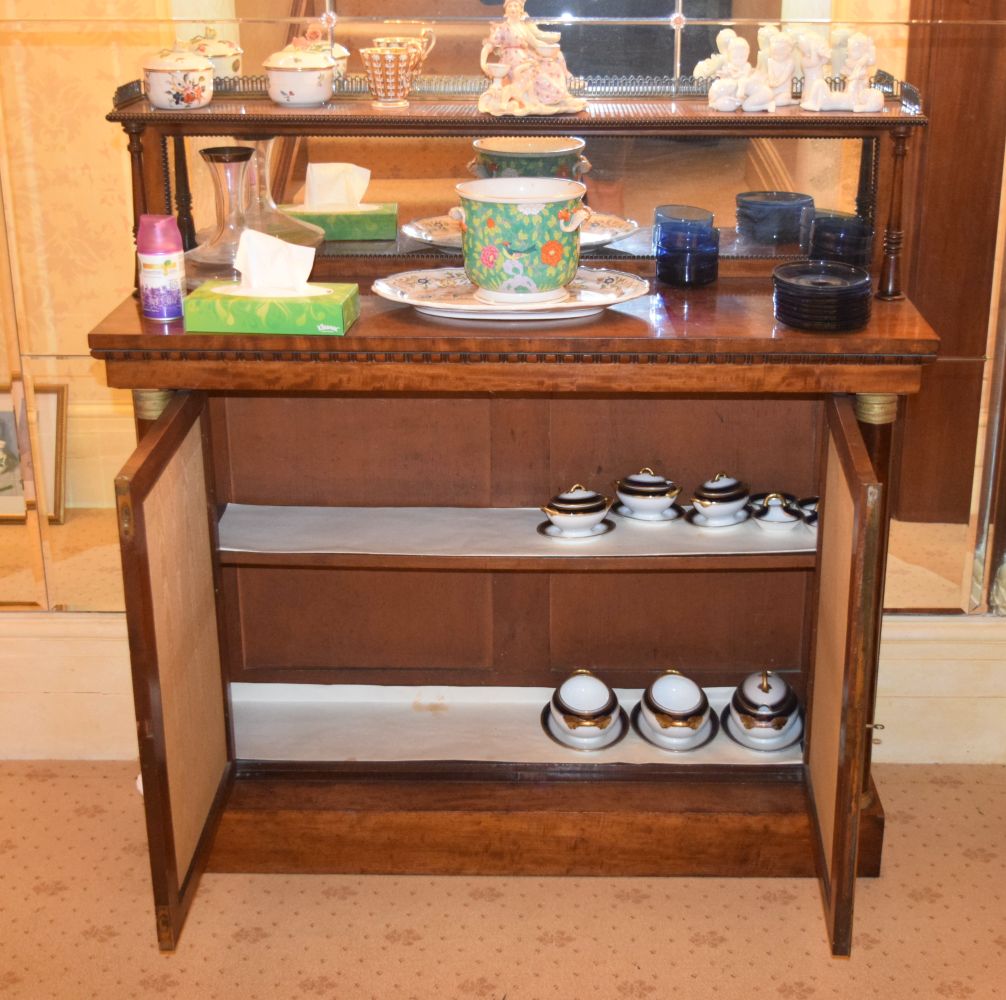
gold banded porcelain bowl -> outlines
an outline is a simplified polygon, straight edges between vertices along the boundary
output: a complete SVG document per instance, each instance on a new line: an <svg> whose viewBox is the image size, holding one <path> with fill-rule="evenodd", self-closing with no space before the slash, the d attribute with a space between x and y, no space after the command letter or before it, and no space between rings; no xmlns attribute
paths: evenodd
<svg viewBox="0 0 1006 1000"><path fill-rule="evenodd" d="M620 708L613 689L588 669L577 669L553 691L549 707L550 714L557 731L566 740L585 740L590 741L601 738L611 726L619 723Z"/></svg>

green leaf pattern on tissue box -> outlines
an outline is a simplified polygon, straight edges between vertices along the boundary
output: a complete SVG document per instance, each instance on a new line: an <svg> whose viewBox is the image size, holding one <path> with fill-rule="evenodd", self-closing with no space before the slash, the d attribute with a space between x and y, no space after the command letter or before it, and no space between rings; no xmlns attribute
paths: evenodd
<svg viewBox="0 0 1006 1000"><path fill-rule="evenodd" d="M313 283L312 287L327 288L329 294L294 298L263 298L230 295L217 290L229 284L211 281L191 292L184 301L185 332L202 333L247 334L261 333L299 335L343 335L359 316L360 306L358 285Z"/></svg>
<svg viewBox="0 0 1006 1000"><path fill-rule="evenodd" d="M324 232L326 241L348 241L393 240L397 238L397 203L379 203L374 210L355 212L319 212L304 208L287 205L281 206L281 210L293 217L320 227Z"/></svg>

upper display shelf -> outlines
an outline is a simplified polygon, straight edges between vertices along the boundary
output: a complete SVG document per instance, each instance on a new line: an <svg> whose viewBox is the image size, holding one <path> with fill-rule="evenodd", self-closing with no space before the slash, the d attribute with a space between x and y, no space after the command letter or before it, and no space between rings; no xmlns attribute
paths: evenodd
<svg viewBox="0 0 1006 1000"><path fill-rule="evenodd" d="M648 78L592 78L573 91L585 97L587 107L578 113L496 117L479 111L475 77L467 87L467 78L430 78L410 96L409 106L402 110L373 110L365 84L359 89L352 75L341 82L341 92L318 107L282 106L270 100L262 77L240 78L216 82L213 100L203 108L158 109L149 102L139 80L118 88L109 122L156 125L168 133L241 135L267 124L278 133L304 133L312 129L350 134L470 134L475 131L487 134L629 133L636 134L741 133L761 135L865 135L902 126L926 125L917 89L880 72L875 80L888 96L877 113L811 112L794 103L756 114L711 111L707 99L691 81Z"/></svg>

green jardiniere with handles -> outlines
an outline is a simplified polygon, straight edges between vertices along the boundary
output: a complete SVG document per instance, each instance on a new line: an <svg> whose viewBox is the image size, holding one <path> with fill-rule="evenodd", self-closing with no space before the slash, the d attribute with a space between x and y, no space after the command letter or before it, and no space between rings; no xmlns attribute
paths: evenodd
<svg viewBox="0 0 1006 1000"><path fill-rule="evenodd" d="M464 182L456 186L462 207L451 209L450 215L461 223L463 256L467 277L478 287L477 297L494 303L550 301L565 296L565 287L575 276L579 260L579 227L591 212L581 202L586 187L579 182L548 178L499 178Z"/></svg>
<svg viewBox="0 0 1006 1000"><path fill-rule="evenodd" d="M498 136L473 140L476 156L468 165L469 171L478 178L510 177L553 177L578 180L591 169L590 161L581 153L585 145L584 140L573 137L522 136Z"/></svg>

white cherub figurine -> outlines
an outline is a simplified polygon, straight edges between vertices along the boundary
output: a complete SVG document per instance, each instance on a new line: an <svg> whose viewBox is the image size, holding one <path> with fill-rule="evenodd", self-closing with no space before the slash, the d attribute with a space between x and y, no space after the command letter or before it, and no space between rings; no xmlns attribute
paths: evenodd
<svg viewBox="0 0 1006 1000"><path fill-rule="evenodd" d="M870 68L876 63L875 45L867 35L857 32L848 39L848 56L840 71L846 80L845 91L832 91L824 79L817 79L809 90L805 89L801 108L812 111L841 110L857 113L878 113L884 107L884 92L878 89L869 87Z"/></svg>
<svg viewBox="0 0 1006 1000"><path fill-rule="evenodd" d="M776 31L770 38L764 69L756 73L748 85L748 97L742 106L745 111L765 110L773 111L778 107L795 103L792 94L792 83L797 71L795 52L795 40L792 35L785 31Z"/></svg>
<svg viewBox="0 0 1006 1000"><path fill-rule="evenodd" d="M769 52L773 38L780 33L780 29L778 25L770 23L760 25L757 32L758 53L755 65L755 72L765 73L769 56Z"/></svg>
<svg viewBox="0 0 1006 1000"><path fill-rule="evenodd" d="M748 61L750 50L749 44L744 38L737 36L728 43L726 60L717 72L717 79L709 86L708 103L711 109L724 112L735 111L740 108L747 95L747 88L752 69Z"/></svg>
<svg viewBox="0 0 1006 1000"><path fill-rule="evenodd" d="M853 26L846 24L837 24L832 27L830 34L830 47L832 51L832 61L833 75L840 75L847 58L848 42L856 31Z"/></svg>
<svg viewBox="0 0 1006 1000"><path fill-rule="evenodd" d="M797 35L797 46L803 71L803 93L808 95L817 80L824 79L824 68L831 58L831 50L824 37L815 32L805 32Z"/></svg>
<svg viewBox="0 0 1006 1000"><path fill-rule="evenodd" d="M717 52L698 62L693 71L693 77L698 78L715 77L727 58L726 52L730 42L737 37L736 32L731 28L725 28L716 34Z"/></svg>

